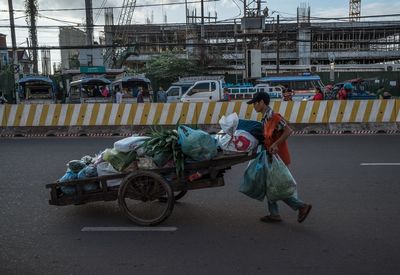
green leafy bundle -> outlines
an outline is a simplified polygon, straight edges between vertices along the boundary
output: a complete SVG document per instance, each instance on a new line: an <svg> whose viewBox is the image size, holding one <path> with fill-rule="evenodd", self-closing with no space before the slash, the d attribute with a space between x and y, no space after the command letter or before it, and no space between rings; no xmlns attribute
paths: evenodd
<svg viewBox="0 0 400 275"><path fill-rule="evenodd" d="M157 130L155 127L150 134L148 134L151 138L147 140L141 145L144 149L147 155L152 157L155 164L159 167L164 166L168 160L173 159L175 164L177 176L179 177L183 174L184 166L184 154L182 153L180 145L178 143L179 138L176 130L167 130L163 129Z"/></svg>

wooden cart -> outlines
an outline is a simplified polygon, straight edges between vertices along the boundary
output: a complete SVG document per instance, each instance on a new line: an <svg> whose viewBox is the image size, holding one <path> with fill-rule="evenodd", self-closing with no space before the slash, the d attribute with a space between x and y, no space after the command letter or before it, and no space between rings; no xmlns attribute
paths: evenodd
<svg viewBox="0 0 400 275"><path fill-rule="evenodd" d="M140 169L136 171L71 181L61 183L57 182L45 185L50 189L50 197L49 204L58 206L71 205L77 205L99 201L111 201L118 200L119 206L125 215L131 220L137 224L147 226L156 225L167 219L172 212L175 201L181 198L190 190L213 187L224 186L224 172L229 169L234 165L251 160L255 157L255 154L250 155L240 153L228 155L220 155L211 160L193 163L186 163L184 169L186 176L184 175L180 178L170 178L175 172L175 168L147 169L149 170ZM75 194L71 195L62 194L61 186L75 186L76 190ZM87 184L98 184L99 188L92 191L84 191L83 186ZM198 172L202 173L201 177L192 181L187 181L187 175L192 173L196 174ZM106 183L112 180L120 180L120 184L111 187Z"/></svg>

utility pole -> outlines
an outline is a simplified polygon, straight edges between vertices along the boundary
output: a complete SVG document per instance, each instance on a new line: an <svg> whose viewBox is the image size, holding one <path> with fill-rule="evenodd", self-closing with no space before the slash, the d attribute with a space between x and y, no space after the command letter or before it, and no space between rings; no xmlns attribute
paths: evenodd
<svg viewBox="0 0 400 275"><path fill-rule="evenodd" d="M13 9L13 5L12 0L8 0L9 9L9 13L11 32L12 42L13 62L14 83L14 92L16 100L16 103L19 103L19 96L17 92L17 85L19 78L19 72L18 59L16 41L15 30Z"/></svg>
<svg viewBox="0 0 400 275"><path fill-rule="evenodd" d="M279 74L280 72L280 26L279 13L277 16L277 20L276 37L277 44L276 49L276 73Z"/></svg>
<svg viewBox="0 0 400 275"><path fill-rule="evenodd" d="M86 21L86 45L93 45L93 15L92 0L85 0Z"/></svg>
<svg viewBox="0 0 400 275"><path fill-rule="evenodd" d="M32 47L35 47L32 51L33 71L33 73L37 75L38 73L38 50L36 49L38 46L37 30L36 26L37 24L37 20L36 22L38 11L37 12L38 7L38 3L37 0L27 0L26 4L27 6L26 12L27 14L27 19L29 19L30 30L29 30L31 41Z"/></svg>

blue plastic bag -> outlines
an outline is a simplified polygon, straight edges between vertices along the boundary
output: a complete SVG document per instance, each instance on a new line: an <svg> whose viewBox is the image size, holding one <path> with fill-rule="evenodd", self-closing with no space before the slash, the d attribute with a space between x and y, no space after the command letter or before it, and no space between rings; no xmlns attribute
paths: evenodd
<svg viewBox="0 0 400 275"><path fill-rule="evenodd" d="M215 140L212 136L205 132L201 130L195 130L185 126L179 126L178 131L179 138L179 142L181 145L182 152L194 160L198 161L202 161L209 160L213 158L217 155L217 145Z"/></svg>
<svg viewBox="0 0 400 275"><path fill-rule="evenodd" d="M61 186L60 188L63 193L69 195L75 194L76 192L76 187L74 186L62 186L62 183L65 182L77 179L78 177L77 173L72 172L69 168L66 172L63 176L63 177L59 179L59 181Z"/></svg>
<svg viewBox="0 0 400 275"><path fill-rule="evenodd" d="M264 200L266 193L267 170L266 169L266 154L265 149L257 154L256 158L250 161L248 166L246 170L245 169L244 179L239 188L239 191L252 198L260 201Z"/></svg>
<svg viewBox="0 0 400 275"><path fill-rule="evenodd" d="M292 196L296 193L296 182L288 168L283 162L278 155L272 155L272 162L267 161L266 164L267 175L266 186L266 195L269 201L274 202L274 201L286 199Z"/></svg>
<svg viewBox="0 0 400 275"><path fill-rule="evenodd" d="M77 178L80 179L84 179L98 176L96 167L92 165L88 165L90 166L87 166L78 173ZM91 191L99 189L99 184L97 183L89 183L83 185L83 190L86 191Z"/></svg>
<svg viewBox="0 0 400 275"><path fill-rule="evenodd" d="M80 179L84 179L93 177L97 177L98 176L96 167L92 165L89 165L84 168L77 174L77 178Z"/></svg>

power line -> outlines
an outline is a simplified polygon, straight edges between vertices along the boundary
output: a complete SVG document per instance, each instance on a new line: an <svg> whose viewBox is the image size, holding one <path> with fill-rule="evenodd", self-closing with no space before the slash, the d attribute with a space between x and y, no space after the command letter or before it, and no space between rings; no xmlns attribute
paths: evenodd
<svg viewBox="0 0 400 275"><path fill-rule="evenodd" d="M40 14L38 14L39 17L44 18L55 21L63 23L74 24L78 25L82 23L76 22L75 22L64 20L59 19L47 16Z"/></svg>

